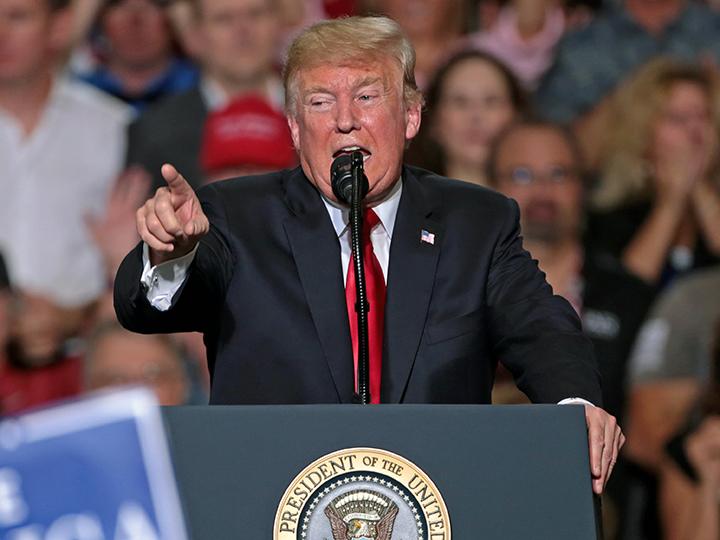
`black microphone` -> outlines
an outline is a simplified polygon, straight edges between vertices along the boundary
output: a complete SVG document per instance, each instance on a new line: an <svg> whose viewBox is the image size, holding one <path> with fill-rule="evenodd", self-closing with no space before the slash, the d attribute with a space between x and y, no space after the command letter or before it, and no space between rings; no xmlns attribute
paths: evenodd
<svg viewBox="0 0 720 540"><path fill-rule="evenodd" d="M364 174L363 161L363 154L359 151L355 151L350 154L343 154L334 159L331 166L331 184L333 192L339 201L348 205L352 205L352 193L353 171L356 172L361 180L360 186L360 198L363 199L367 193L369 188L368 180Z"/></svg>
<svg viewBox="0 0 720 540"><path fill-rule="evenodd" d="M331 166L331 184L333 192L339 201L350 206L349 216L352 256L354 262L356 299L355 307L358 333L357 352L357 378L358 392L354 396L354 401L361 404L371 404L369 369L369 348L368 315L370 305L367 300L367 293L365 281L362 242L362 201L368 191L368 181L364 173L363 154L359 151L355 151L350 154L342 154L334 160Z"/></svg>

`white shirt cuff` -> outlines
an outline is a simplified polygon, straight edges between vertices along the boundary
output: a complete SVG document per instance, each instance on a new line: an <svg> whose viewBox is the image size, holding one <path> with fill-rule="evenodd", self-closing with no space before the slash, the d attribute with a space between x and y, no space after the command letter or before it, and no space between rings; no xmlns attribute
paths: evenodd
<svg viewBox="0 0 720 540"><path fill-rule="evenodd" d="M582 398L576 397L572 397L570 398L566 398L558 402L558 404L562 405L567 404L590 405L590 406L595 407L593 403Z"/></svg>
<svg viewBox="0 0 720 540"><path fill-rule="evenodd" d="M193 261L199 244L189 253L180 257L152 266L150 264L148 245L144 243L142 256L143 264L143 270L140 280L145 287L147 300L154 308L160 311L166 311L171 307L173 297L186 279L188 269Z"/></svg>

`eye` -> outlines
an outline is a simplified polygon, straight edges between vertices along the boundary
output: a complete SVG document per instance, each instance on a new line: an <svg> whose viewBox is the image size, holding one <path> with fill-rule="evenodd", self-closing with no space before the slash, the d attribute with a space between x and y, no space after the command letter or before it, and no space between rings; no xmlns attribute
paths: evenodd
<svg viewBox="0 0 720 540"><path fill-rule="evenodd" d="M466 108L470 106L471 102L472 101L465 96L461 95L451 95L444 100L446 104L452 107L459 108Z"/></svg>
<svg viewBox="0 0 720 540"><path fill-rule="evenodd" d="M308 100L308 104L311 109L316 110L323 110L328 109L331 105L331 101L328 97L320 96L316 96L318 97L313 97Z"/></svg>
<svg viewBox="0 0 720 540"><path fill-rule="evenodd" d="M549 177L552 182L557 183L565 183L569 181L574 176L574 172L567 168L562 166L557 166L552 168L549 172Z"/></svg>
<svg viewBox="0 0 720 540"><path fill-rule="evenodd" d="M518 185L529 185L534 179L533 172L529 168L525 167L517 167L510 171L509 176L512 182Z"/></svg>

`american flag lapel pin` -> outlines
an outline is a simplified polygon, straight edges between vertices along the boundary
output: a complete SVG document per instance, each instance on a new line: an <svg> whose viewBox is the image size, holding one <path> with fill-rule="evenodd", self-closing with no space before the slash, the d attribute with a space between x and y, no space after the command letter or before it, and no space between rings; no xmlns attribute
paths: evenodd
<svg viewBox="0 0 720 540"><path fill-rule="evenodd" d="M428 243L426 244L434 245L435 239L435 234L425 229L422 229L421 232L420 239L421 243Z"/></svg>

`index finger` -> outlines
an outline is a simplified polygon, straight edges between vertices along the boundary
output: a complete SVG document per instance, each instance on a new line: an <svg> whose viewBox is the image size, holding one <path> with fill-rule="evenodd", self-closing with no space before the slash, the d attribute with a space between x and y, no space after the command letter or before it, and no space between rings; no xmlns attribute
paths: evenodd
<svg viewBox="0 0 720 540"><path fill-rule="evenodd" d="M194 192L191 186L177 170L174 166L168 163L164 163L161 168L161 173L170 190L172 195L183 195Z"/></svg>

